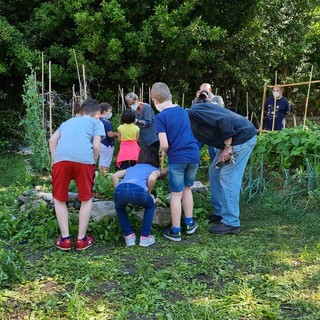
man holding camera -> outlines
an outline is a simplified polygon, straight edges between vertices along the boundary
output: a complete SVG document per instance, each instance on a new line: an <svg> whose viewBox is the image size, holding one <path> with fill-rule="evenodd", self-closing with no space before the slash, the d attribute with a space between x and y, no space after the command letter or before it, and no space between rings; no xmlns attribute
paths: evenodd
<svg viewBox="0 0 320 320"><path fill-rule="evenodd" d="M193 104L201 102L210 102L218 105L222 107L224 107L224 102L222 97L218 95L214 95L212 92L212 89L210 84L208 83L203 83L200 87L196 94L196 98L192 101L192 105Z"/></svg>
<svg viewBox="0 0 320 320"><path fill-rule="evenodd" d="M210 84L208 83L203 83L200 87L196 94L196 98L192 101L192 104L209 102L216 104L222 107L224 107L224 102L222 97L217 95L212 94L212 89ZM212 162L217 152L216 148L211 146L208 146L208 150L211 161ZM203 142L199 141L198 142L199 151L203 148L204 144Z"/></svg>

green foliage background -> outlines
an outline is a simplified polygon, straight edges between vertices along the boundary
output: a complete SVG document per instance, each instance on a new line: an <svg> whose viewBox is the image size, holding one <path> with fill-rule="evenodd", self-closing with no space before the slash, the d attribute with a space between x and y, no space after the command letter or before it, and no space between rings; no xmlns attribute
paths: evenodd
<svg viewBox="0 0 320 320"><path fill-rule="evenodd" d="M319 2L302 0L248 0L244 1L218 0L189 0L181 1L171 0L147 1L124 0L98 1L90 0L24 1L0 1L0 46L0 110L12 108L23 112L20 95L28 63L41 70L41 51L45 56L46 88L48 79L48 62L52 61L52 73L53 91L71 94L72 84L78 84L77 72L73 54L74 48L80 66L85 63L92 96L116 104L119 83L125 92L144 83L146 88L156 81L166 81L172 90L176 101L182 103L182 94L185 93L185 105L189 104L200 83L204 81L211 82L232 109L245 113L246 91L250 93L250 108L254 111L261 106L262 87L265 81L274 83L274 71L278 71L280 81L292 82L308 80L310 65L314 64L314 78L319 79L319 57L317 53L320 43ZM293 94L291 89L286 93L298 110L307 88L301 88L301 95ZM315 105L318 97L311 95L309 105Z"/></svg>

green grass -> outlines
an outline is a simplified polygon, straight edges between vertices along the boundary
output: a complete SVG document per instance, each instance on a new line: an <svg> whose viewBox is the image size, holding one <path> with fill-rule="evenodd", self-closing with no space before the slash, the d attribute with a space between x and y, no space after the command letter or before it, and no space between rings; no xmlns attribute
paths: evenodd
<svg viewBox="0 0 320 320"><path fill-rule="evenodd" d="M83 252L60 252L53 247L53 239L39 236L37 245L33 242L12 244L8 249L24 256L22 278L18 281L14 279L0 290L0 319L167 319L237 319L241 320L272 319L320 319L320 213L316 207L308 209L301 199L289 201L281 192L273 193L269 192L249 204L242 200L242 223L240 236L214 236L208 232L208 225L198 207L208 206L207 203L196 204L200 219L199 233L189 236L184 235L182 243L174 243L162 237L160 229L154 229L157 243L149 248L132 247L127 249L122 238L118 241L97 242L93 247ZM8 193L0 195L0 199L10 213L8 201L3 198L10 197ZM20 262L11 254L10 263L17 267ZM136 228L140 225L135 223Z"/></svg>
<svg viewBox="0 0 320 320"><path fill-rule="evenodd" d="M0 166L1 170L0 179L0 187L6 187L11 185L24 184L28 181L28 173L26 167L26 161L28 161L28 157L21 155L9 153L5 154L0 154Z"/></svg>

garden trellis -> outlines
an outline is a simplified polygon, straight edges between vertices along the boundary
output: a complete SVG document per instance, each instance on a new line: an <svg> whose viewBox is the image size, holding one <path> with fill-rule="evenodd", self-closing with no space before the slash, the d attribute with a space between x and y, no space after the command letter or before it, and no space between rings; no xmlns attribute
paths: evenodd
<svg viewBox="0 0 320 320"><path fill-rule="evenodd" d="M303 120L303 131L306 127L306 125L308 106L311 87L312 84L320 83L320 80L312 80L313 70L313 65L311 68L309 81L303 82L292 83L282 84L277 84L277 71L275 74L275 84L270 85L264 84L263 96L262 100L261 113L259 132L265 132L269 130L263 130L264 116L264 111L265 113L264 107L266 99L267 88L271 88L275 86L282 88L285 87L292 87L297 86L308 85L308 90L305 105ZM274 131L275 115L275 111L273 114L273 119L272 130L270 131ZM294 123L296 126L296 122L294 118ZM275 103L276 105L276 99L275 101L274 99ZM275 109L275 104L274 106L274 111Z"/></svg>

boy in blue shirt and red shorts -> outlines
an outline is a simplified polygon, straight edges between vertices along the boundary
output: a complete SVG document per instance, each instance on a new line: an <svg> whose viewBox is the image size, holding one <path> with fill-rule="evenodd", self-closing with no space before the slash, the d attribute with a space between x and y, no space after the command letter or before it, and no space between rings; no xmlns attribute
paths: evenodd
<svg viewBox="0 0 320 320"><path fill-rule="evenodd" d="M86 99L81 106L81 112L82 116L72 118L63 123L55 132L50 139L49 144L53 162L52 171L53 194L55 210L59 226L62 235L55 241L55 245L59 250L67 251L72 248L72 243L69 231L68 218L69 215L66 203L68 200L68 190L70 182L74 179L77 185L78 191L78 198L81 202L81 206L79 214L79 225L78 236L76 242L76 250L85 250L94 244L94 239L86 234L92 206L95 165L100 152L100 145L101 139L105 137L105 131L102 122L98 120L101 112L101 108L97 101L90 99Z"/></svg>

